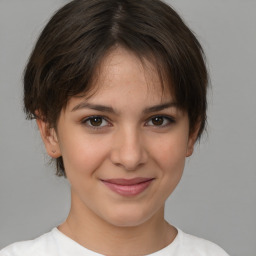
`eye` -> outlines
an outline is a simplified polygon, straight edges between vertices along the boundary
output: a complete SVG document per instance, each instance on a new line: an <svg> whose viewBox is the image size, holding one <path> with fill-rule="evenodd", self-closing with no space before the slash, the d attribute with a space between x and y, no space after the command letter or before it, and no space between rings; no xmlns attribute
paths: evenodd
<svg viewBox="0 0 256 256"><path fill-rule="evenodd" d="M174 118L165 116L155 116L151 118L146 124L146 126L150 126L163 127L167 126L175 122Z"/></svg>
<svg viewBox="0 0 256 256"><path fill-rule="evenodd" d="M92 128L97 129L102 128L106 126L110 126L109 122L103 117L101 116L92 116L87 118L83 120L82 119L82 124L84 124L89 127Z"/></svg>

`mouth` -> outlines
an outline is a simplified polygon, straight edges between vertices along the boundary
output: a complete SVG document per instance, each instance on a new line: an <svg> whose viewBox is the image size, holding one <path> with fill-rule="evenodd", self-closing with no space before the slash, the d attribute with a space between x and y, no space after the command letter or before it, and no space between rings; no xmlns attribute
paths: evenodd
<svg viewBox="0 0 256 256"><path fill-rule="evenodd" d="M135 196L141 193L149 187L152 182L153 182L154 178L147 178L137 177L139 178L129 179L113 179L101 180L103 183L105 185L110 189L118 194L122 196L129 196L127 197Z"/></svg>

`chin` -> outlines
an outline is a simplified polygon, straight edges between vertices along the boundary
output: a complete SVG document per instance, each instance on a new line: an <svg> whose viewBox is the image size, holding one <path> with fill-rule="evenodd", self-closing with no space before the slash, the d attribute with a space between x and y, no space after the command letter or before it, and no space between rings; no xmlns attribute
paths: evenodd
<svg viewBox="0 0 256 256"><path fill-rule="evenodd" d="M152 218L154 214L150 211L146 211L141 209L125 209L125 206L124 208L119 210L117 209L116 208L115 212L109 213L110 214L108 216L104 216L105 221L117 227L136 227L141 225L145 223Z"/></svg>

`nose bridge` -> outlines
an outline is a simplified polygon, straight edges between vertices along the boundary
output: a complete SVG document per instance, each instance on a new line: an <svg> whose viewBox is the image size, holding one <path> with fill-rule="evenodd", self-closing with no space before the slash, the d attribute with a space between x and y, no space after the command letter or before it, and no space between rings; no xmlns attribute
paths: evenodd
<svg viewBox="0 0 256 256"><path fill-rule="evenodd" d="M146 153L145 146L143 142L143 137L139 128L132 124L119 128L115 135L115 142L112 149L112 160L114 164L123 166L127 170L135 170L139 166L145 163L147 158Z"/></svg>

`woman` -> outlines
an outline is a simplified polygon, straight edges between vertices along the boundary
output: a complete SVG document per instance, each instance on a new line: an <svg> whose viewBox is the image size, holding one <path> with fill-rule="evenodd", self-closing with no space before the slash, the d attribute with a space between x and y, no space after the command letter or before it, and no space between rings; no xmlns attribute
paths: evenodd
<svg viewBox="0 0 256 256"><path fill-rule="evenodd" d="M195 142L199 139L205 128L207 103L206 96L208 78L202 49L196 38L174 10L159 0L75 0L65 6L57 12L46 26L38 40L26 68L24 78L24 103L27 116L36 120L48 155L56 159L57 175L67 177L71 185L71 209L66 221L50 232L34 240L14 244L2 250L1 255L95 255L228 255L220 248L211 242L186 234L164 220L164 203L180 181L186 158L192 154Z"/></svg>

